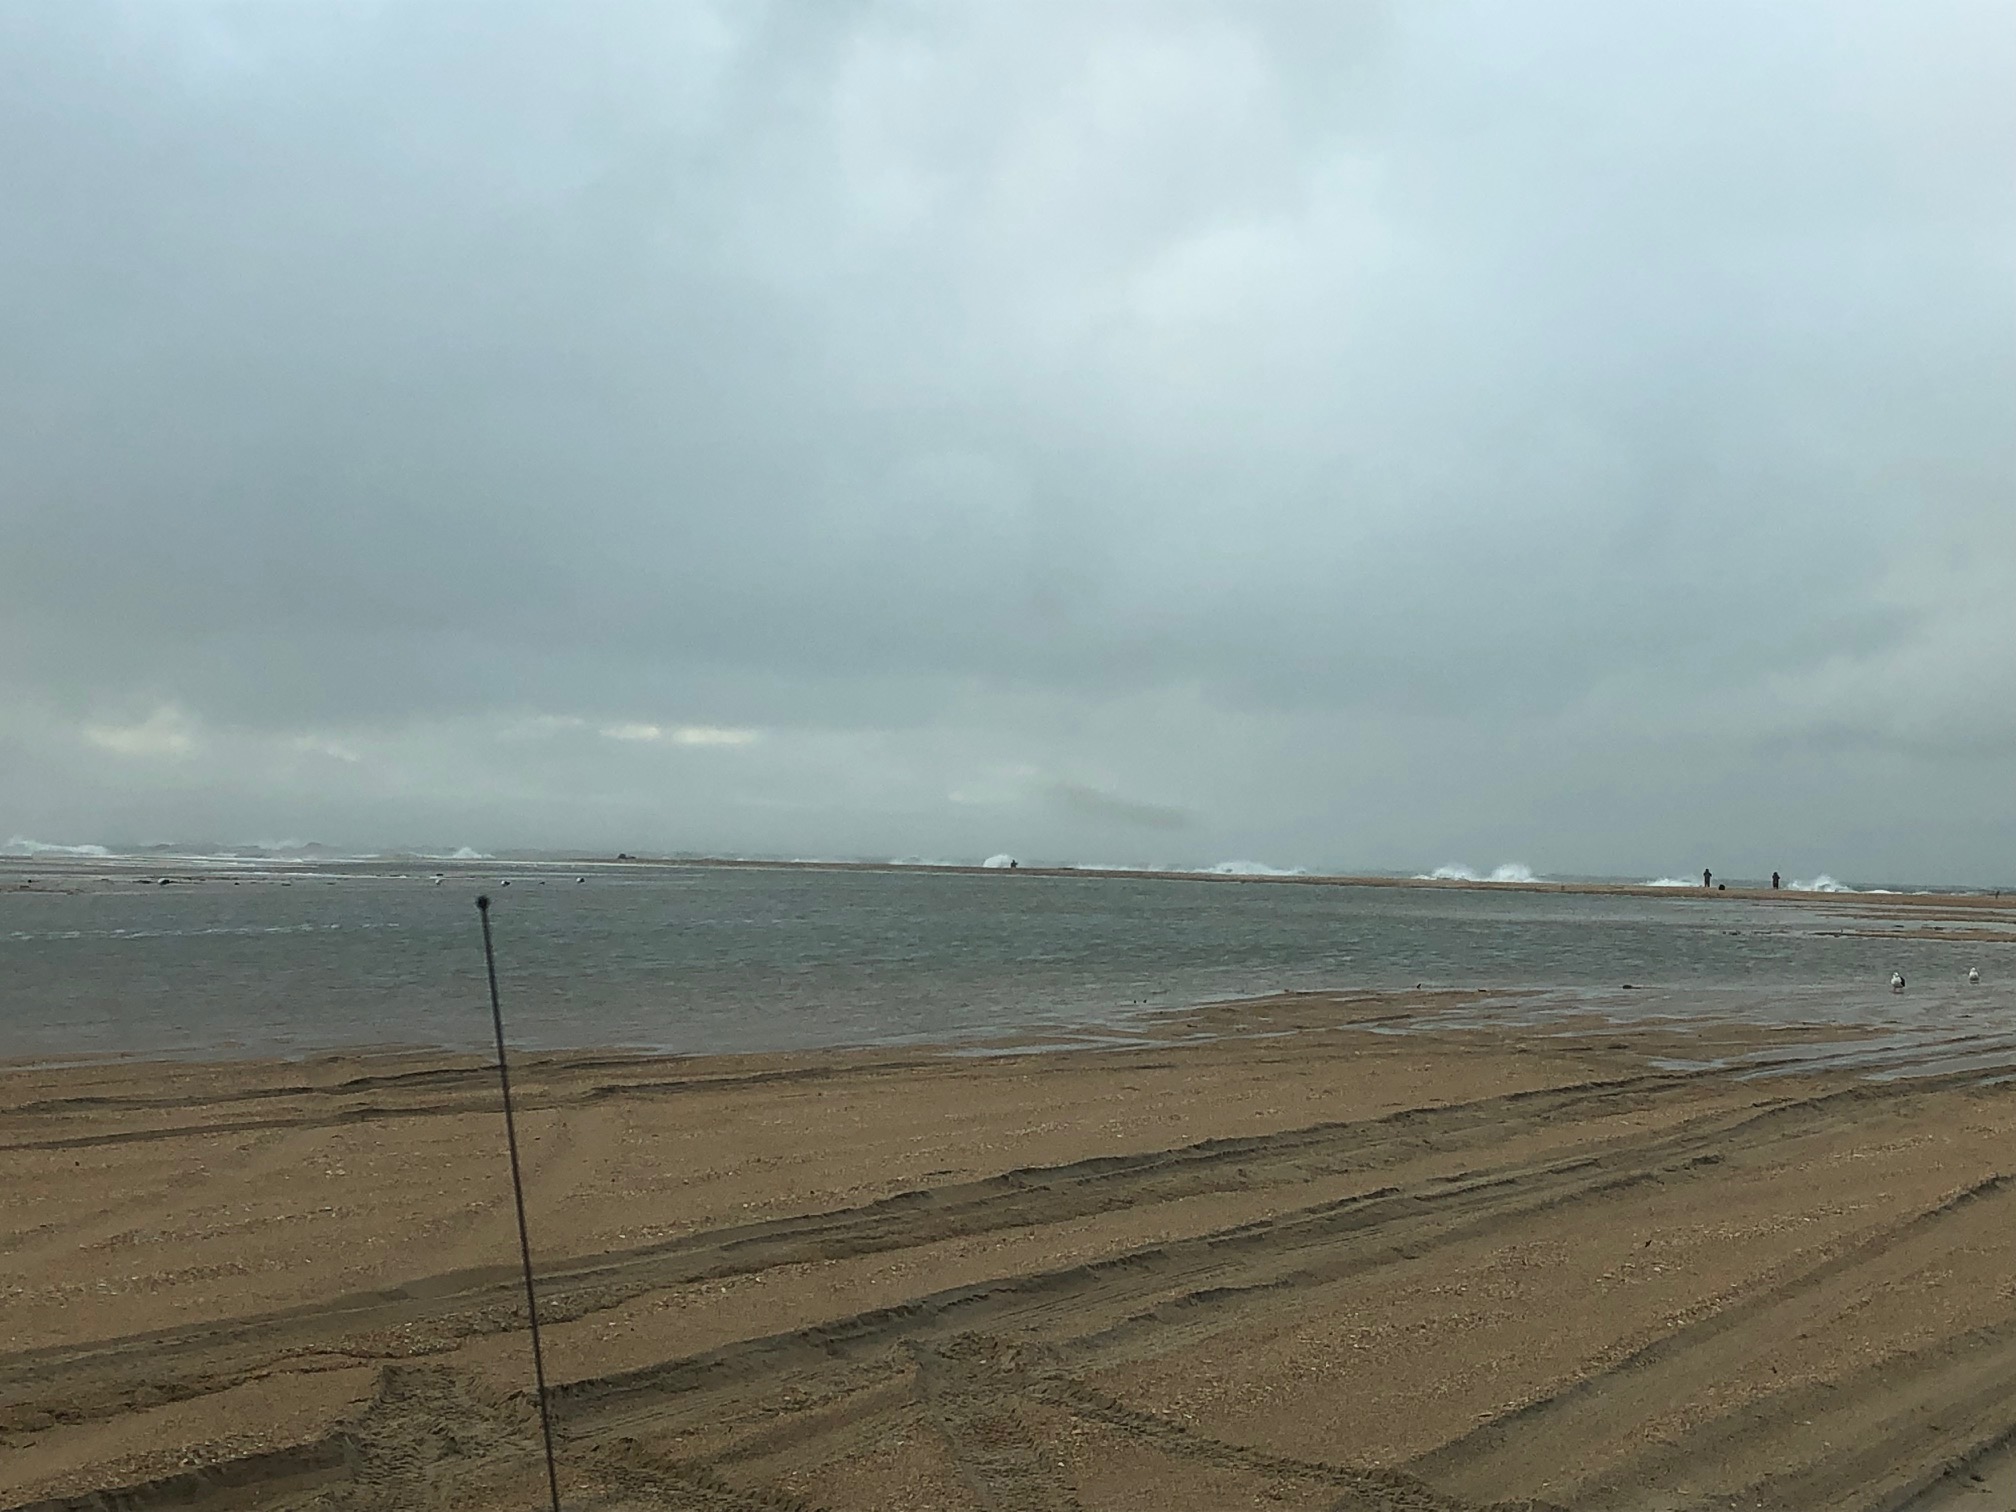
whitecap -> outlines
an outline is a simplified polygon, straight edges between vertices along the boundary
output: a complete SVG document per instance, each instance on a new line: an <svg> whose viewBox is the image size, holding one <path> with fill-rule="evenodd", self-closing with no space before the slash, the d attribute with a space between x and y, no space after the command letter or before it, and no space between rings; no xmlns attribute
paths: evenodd
<svg viewBox="0 0 2016 1512"><path fill-rule="evenodd" d="M16 835L10 838L0 849L0 854L18 857L63 856L106 858L112 854L107 848L96 844L76 845L51 844Z"/></svg>
<svg viewBox="0 0 2016 1512"><path fill-rule="evenodd" d="M1529 866L1517 862L1507 862L1496 867L1487 875L1480 874L1467 866L1459 864L1450 864L1438 867L1432 873L1417 875L1415 880L1453 881L1476 883L1528 883L1539 880Z"/></svg>

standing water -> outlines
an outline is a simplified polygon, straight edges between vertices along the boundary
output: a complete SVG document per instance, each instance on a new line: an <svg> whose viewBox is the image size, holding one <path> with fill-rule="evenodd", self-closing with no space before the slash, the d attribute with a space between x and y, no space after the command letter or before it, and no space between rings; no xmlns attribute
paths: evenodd
<svg viewBox="0 0 2016 1512"><path fill-rule="evenodd" d="M475 894L490 891L513 1034L528 1044L716 1052L930 1041L1116 1026L1144 1012L1279 990L1458 987L1616 992L1626 983L1657 990L1633 1000L1793 1002L1805 1016L1881 1012L1893 968L1931 989L1983 962L1989 994L2016 975L2016 939L2004 914L1983 914L1994 941L1936 939L1918 919L1860 914L1857 900L1772 900L1244 882L1173 878L669 865L588 868L533 864L403 870L382 864L251 872L177 870L172 886L105 861L58 870L45 863L12 863L0 881L0 1059L91 1054L267 1055L375 1044L480 1049L484 1024Z"/></svg>

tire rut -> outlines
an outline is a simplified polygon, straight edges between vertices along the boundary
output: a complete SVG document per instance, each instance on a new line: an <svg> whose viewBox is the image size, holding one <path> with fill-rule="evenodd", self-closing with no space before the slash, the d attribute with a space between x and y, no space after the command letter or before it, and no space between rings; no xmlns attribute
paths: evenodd
<svg viewBox="0 0 2016 1512"><path fill-rule="evenodd" d="M2016 1180L1999 1173L1969 1186L1924 1211L1846 1241L1825 1257L1798 1260L1705 1317L1684 1324L1547 1397L1515 1409L1411 1462L1408 1468L1443 1485L1473 1493L1516 1476L1542 1446L1572 1442L1600 1455L1603 1445L1642 1443L1650 1423L1708 1382L1740 1378L1785 1340L1823 1326L1861 1297L1902 1286L1957 1246L2000 1242ZM1936 1351L1908 1364L1890 1361L1863 1373L1861 1386L1829 1383L1790 1390L1727 1410L1674 1441L1653 1444L1569 1483L1577 1498L1608 1502L1683 1482L1689 1465L1736 1463L1739 1444L1759 1438L1768 1423L1770 1454L1783 1463L1799 1444L1829 1449L1804 1471L1781 1470L1761 1479L1753 1489L1766 1505L1889 1506L1873 1466L1904 1466L1899 1484L1912 1485L1928 1464L1935 1474L1996 1438L2007 1427L2006 1402L2016 1391L2016 1343L2006 1354ZM1907 1442L1893 1442L1873 1424L1829 1429L1864 1406L1865 1395L1884 1403L1876 1418L1902 1415L1913 1398L1899 1389L1899 1375L1912 1376L1914 1392L1941 1411L1907 1424ZM1967 1384L1984 1357L1997 1361L1979 1412L1969 1406L1980 1393ZM1794 1480L1807 1487L1802 1499L1769 1500ZM1834 1448L1857 1441L1865 1448L1852 1456ZM1872 1432L1886 1447L1869 1453Z"/></svg>
<svg viewBox="0 0 2016 1512"><path fill-rule="evenodd" d="M916 1389L929 1418L954 1459L967 1486L985 1512L1084 1512L1074 1490L1051 1463L1038 1434L1025 1420L1018 1392L1002 1389L1002 1381L974 1351L955 1347L939 1349L915 1346L909 1351L916 1364Z"/></svg>
<svg viewBox="0 0 2016 1512"><path fill-rule="evenodd" d="M1517 1108L1527 1124L1623 1096L1682 1096L1691 1089L1684 1079L1633 1078L1403 1113L1364 1122L1330 1123L1125 1156L1103 1157L900 1194L863 1206L702 1232L612 1255L547 1264L541 1274L542 1314L565 1323L656 1290L757 1272L778 1266L900 1250L941 1240L1055 1223L1158 1201L1300 1183L1314 1176L1376 1171L1428 1153L1453 1153L1503 1138L1507 1109ZM114 1410L136 1381L151 1383L163 1401L220 1390L302 1352L350 1354L366 1360L449 1349L464 1338L521 1325L516 1268L498 1265L436 1275L393 1288L260 1315L0 1357L0 1428L32 1397L37 1411L71 1422Z"/></svg>
<svg viewBox="0 0 2016 1512"><path fill-rule="evenodd" d="M1863 1085L1805 1095L1759 1088L1747 1104L1683 1116L1654 1132L1606 1130L1563 1153L1393 1185L1085 1263L940 1290L895 1305L555 1388L551 1406L572 1450L680 1488L670 1505L778 1508L734 1486L706 1463L654 1460L632 1441L684 1429L752 1431L824 1405L836 1410L914 1375L921 1403L986 1506L1005 1512L1072 1512L1071 1488L1033 1451L1019 1412L1003 1408L960 1342L977 1333L1043 1340L1062 1366L1019 1389L1056 1409L1093 1414L1177 1452L1224 1456L1255 1473L1310 1476L1309 1463L1208 1441L1181 1426L1089 1394L1068 1375L1223 1328L1242 1303L1327 1283L1568 1204L1602 1199L1643 1182L1682 1179L1726 1160L1771 1160L1774 1146L1867 1106L1899 1108L1942 1087L1930 1078L1909 1088ZM1638 1077L1003 1174L831 1212L701 1232L617 1256L560 1263L542 1279L542 1312L564 1321L663 1287L812 1259L872 1253L1207 1193L1294 1185L1316 1174L1374 1173L1426 1155L1457 1156L1551 1121L1620 1103L1635 1111L1696 1092L1693 1077ZM458 1272L322 1306L0 1359L0 1428L25 1411L77 1422L130 1405L141 1382L164 1401L221 1389L301 1361L440 1349L522 1324L513 1268ZM228 1507L250 1487L308 1474L350 1487L365 1500L330 1501L332 1509L391 1507L445 1463L468 1475L523 1459L525 1403L477 1403L439 1366L388 1370L380 1415L421 1427L402 1441L370 1414L340 1435L271 1462L234 1462L214 1475L35 1512L84 1512L85 1507ZM1408 1476L1337 1484L1342 1507L1457 1507L1444 1493ZM1998 1362L1971 1385L1926 1362L1926 1400L1977 1404L1984 1425L1992 1393L2016 1379L2016 1342L2008 1344L2007 1376ZM1444 1485L1489 1451L1480 1437L1431 1470ZM463 1393L451 1411L415 1410L413 1392ZM1967 1205L1966 1195L1912 1221L1929 1225ZM1998 1200L2006 1188L1989 1182L1971 1200ZM476 1437L441 1423L489 1424ZM1322 1475L1371 1476L1332 1465ZM1429 1499L1395 1501L1405 1487Z"/></svg>
<svg viewBox="0 0 2016 1512"><path fill-rule="evenodd" d="M687 1395L823 1361L862 1362L921 1341L978 1331L1048 1337L1080 1364L1108 1364L1146 1335L1183 1343L1169 1328L1214 1330L1225 1325L1202 1314L1254 1297L1341 1278L1500 1226L1506 1221L1720 1161L1708 1146L1745 1126L1783 1128L1785 1108L1746 1119L1710 1119L1684 1136L1666 1136L1605 1157L1585 1157L1408 1190L1390 1188L1227 1230L1051 1270L950 1288L886 1307L625 1372L573 1382L555 1390L556 1410L587 1419L605 1411L635 1422ZM1801 1100L1810 1117L1825 1116L1830 1096ZM1227 1278L1251 1276L1257 1262L1270 1272L1259 1282L1228 1283Z"/></svg>

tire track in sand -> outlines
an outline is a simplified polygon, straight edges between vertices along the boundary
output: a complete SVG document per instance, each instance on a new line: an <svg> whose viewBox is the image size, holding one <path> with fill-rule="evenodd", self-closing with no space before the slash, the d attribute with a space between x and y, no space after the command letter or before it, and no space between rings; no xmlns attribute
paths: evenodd
<svg viewBox="0 0 2016 1512"><path fill-rule="evenodd" d="M1753 1084L1734 1108L1725 1101L1650 1131L1609 1127L1540 1159L1467 1163L1511 1132L1694 1096L1691 1078L1653 1076L1572 1088L1011 1173L826 1213L727 1228L555 1267L542 1283L559 1316L576 1316L687 1278L735 1274L811 1259L889 1250L1204 1192L1291 1185L1315 1171L1373 1173L1433 1154L1462 1161L1451 1174L1399 1182L1221 1231L1137 1247L1104 1259L932 1292L882 1308L559 1387L553 1404L571 1456L593 1465L628 1463L640 1489L656 1475L669 1505L780 1506L720 1475L742 1441L822 1410L859 1425L924 1410L937 1424L978 1495L1005 1509L1068 1512L1071 1488L1029 1455L1004 1393L1102 1421L1158 1448L1307 1480L1313 1464L1221 1442L1081 1388L1071 1375L1211 1331L1239 1310L1568 1204L1611 1199L1644 1182L1693 1179L1729 1159L1770 1160L1773 1148L1865 1106L1901 1106L1940 1089L1857 1086L1814 1094ZM305 1350L369 1353L388 1330L413 1324L428 1348L518 1325L512 1270L453 1273L341 1303L0 1360L0 1412L55 1405L80 1418L130 1405L136 1383L172 1400L280 1368ZM379 1443L366 1419L346 1432L349 1460L325 1465L334 1438L294 1459L220 1467L212 1482L178 1482L171 1503L210 1512L235 1505L308 1506L283 1485L286 1474L323 1476L317 1507L380 1506L414 1475L473 1481L519 1464L524 1445L506 1410L492 1439L471 1449L467 1433L441 1438L428 1422L498 1415L444 1372L447 1413L415 1410L411 1374L397 1415L421 1422L417 1437ZM1951 1351L1918 1361L1923 1402L1987 1415L2005 1373L2001 1355L1983 1348L1960 1370ZM979 1331L1042 1341L1057 1367L1042 1378L987 1379L960 1342ZM1343 1506L1454 1507L1458 1502L1407 1476L1340 1484ZM1976 1207L1989 1214L2006 1189L1992 1184L1903 1225L1900 1246ZM731 1441L701 1460L669 1459L632 1441L677 1441L704 1433ZM1460 1450L1429 1470L1443 1480L1482 1470L1489 1446L1478 1438L1468 1470ZM1750 1308L1788 1307L1813 1284L1790 1275ZM171 1493L162 1486L109 1494L138 1507ZM1733 1320L1673 1349L1676 1357L1735 1330ZM889 1387L914 1374L916 1400ZM1884 1450L1910 1471L1909 1445ZM1565 1395L1556 1412L1588 1411ZM2016 1330L2005 1365L2016 1372Z"/></svg>
<svg viewBox="0 0 2016 1512"><path fill-rule="evenodd" d="M1369 1121L1331 1123L1123 1156L1097 1158L906 1193L857 1207L710 1230L621 1252L541 1265L542 1313L563 1323L658 1290L800 1264L894 1251L949 1239L1031 1227L1208 1193L1297 1186L1315 1176L1377 1172L1429 1153L1454 1154L1498 1143L1513 1129L1560 1120L1628 1098L1639 1102L1691 1096L1687 1078L1635 1078L1407 1112ZM0 1357L0 1429L27 1412L72 1422L124 1410L136 1385L165 1401L221 1390L303 1355L385 1357L388 1337L402 1338L392 1355L442 1351L469 1337L521 1326L516 1268L501 1264L445 1273L402 1285L276 1312ZM1138 1257L1147 1266L1169 1258L1151 1251ZM1423 1194L1447 1199L1460 1194L1451 1187ZM1499 1183L1515 1189L1520 1175L1508 1172Z"/></svg>

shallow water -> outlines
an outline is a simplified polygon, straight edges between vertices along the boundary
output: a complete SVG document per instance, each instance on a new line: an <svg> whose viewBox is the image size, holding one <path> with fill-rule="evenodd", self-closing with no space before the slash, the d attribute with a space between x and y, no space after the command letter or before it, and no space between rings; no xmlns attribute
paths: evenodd
<svg viewBox="0 0 2016 1512"><path fill-rule="evenodd" d="M79 891L0 891L0 1058L93 1054L290 1054L377 1043L481 1049L489 1032L474 895L492 893L505 1003L514 1039L530 1045L619 1045L692 1053L942 1040L1118 1026L1146 1012L1279 989L1378 989L1433 985L1574 990L1603 1013L1703 1012L1926 1029L1931 1020L1996 1030L2016 1007L2002 983L2016 977L2016 942L1857 937L1843 930L1894 926L1841 912L1853 903L1304 885L1173 879L713 867L454 867L437 887L434 870L359 866L275 873L182 867L175 886L142 885L135 870L101 861L62 869L21 862L0 873L0 887L29 875ZM1911 994L1894 999L1885 985L1893 968L1913 979ZM1976 963L1988 980L1971 990L1960 979Z"/></svg>

